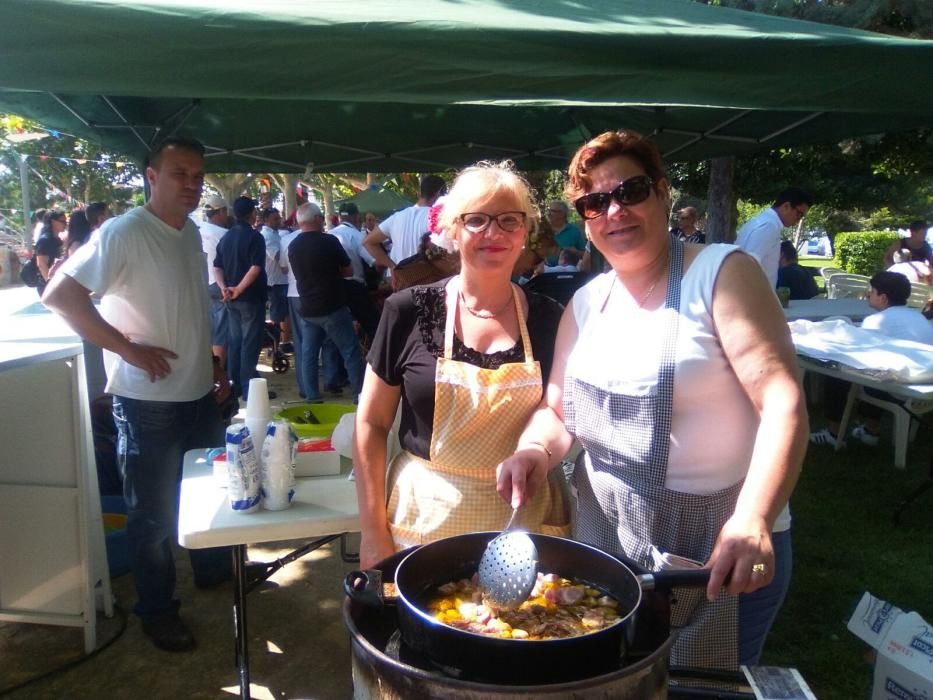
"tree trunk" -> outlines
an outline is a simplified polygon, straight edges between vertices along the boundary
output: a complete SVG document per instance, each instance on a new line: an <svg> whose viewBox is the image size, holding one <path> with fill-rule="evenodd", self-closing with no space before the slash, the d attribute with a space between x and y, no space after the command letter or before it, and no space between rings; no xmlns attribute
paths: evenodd
<svg viewBox="0 0 933 700"><path fill-rule="evenodd" d="M233 174L221 174L209 173L205 175L205 181L218 191L225 200L228 206L232 208L233 201L245 191L254 179L255 175L250 175L237 173Z"/></svg>
<svg viewBox="0 0 933 700"><path fill-rule="evenodd" d="M335 212L334 201L334 183L328 179L322 183L322 201L324 210L325 220L329 227L330 217Z"/></svg>
<svg viewBox="0 0 933 700"><path fill-rule="evenodd" d="M731 156L710 159L710 175L709 179L707 224L706 233L706 243L734 242L736 233L737 210L736 205L737 200L734 187L735 158Z"/></svg>
<svg viewBox="0 0 933 700"><path fill-rule="evenodd" d="M283 218L287 218L293 212L297 209L297 195L296 191L298 180L298 175L292 173L282 174L283 185L282 189L284 198L284 210L282 214Z"/></svg>

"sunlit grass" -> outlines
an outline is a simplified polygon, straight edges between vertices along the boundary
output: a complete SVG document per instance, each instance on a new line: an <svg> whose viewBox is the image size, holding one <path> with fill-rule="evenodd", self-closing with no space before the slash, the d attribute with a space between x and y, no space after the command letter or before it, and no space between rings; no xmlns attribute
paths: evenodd
<svg viewBox="0 0 933 700"><path fill-rule="evenodd" d="M825 447L811 446L793 500L794 573L790 592L767 643L763 663L797 667L821 700L847 700L868 697L871 680L871 665L866 662L867 646L848 631L845 624L865 590L906 610L915 610L929 620L933 618L933 489L903 513L903 526L895 527L892 516L896 505L927 478L933 445L928 422L908 451L907 469L894 469L890 425L885 424L882 443L874 448L852 443L838 454ZM813 409L813 426L823 427L819 409Z"/></svg>

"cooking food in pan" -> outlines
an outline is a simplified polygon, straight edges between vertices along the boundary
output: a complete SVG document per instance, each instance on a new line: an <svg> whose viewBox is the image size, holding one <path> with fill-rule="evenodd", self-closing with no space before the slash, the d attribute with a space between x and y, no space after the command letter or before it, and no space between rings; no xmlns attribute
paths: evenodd
<svg viewBox="0 0 933 700"><path fill-rule="evenodd" d="M452 627L488 636L511 639L546 640L580 636L606 628L620 619L618 602L613 598L584 583L563 578L555 574L539 574L528 599L515 610L497 610L485 603L476 577L454 581L441 585L427 603L427 610L439 621Z"/></svg>

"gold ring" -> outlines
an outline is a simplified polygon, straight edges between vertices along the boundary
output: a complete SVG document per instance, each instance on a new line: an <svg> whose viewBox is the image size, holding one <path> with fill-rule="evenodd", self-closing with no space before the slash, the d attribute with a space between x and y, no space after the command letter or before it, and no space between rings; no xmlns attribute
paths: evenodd
<svg viewBox="0 0 933 700"><path fill-rule="evenodd" d="M761 574L763 575L767 573L767 567L765 563L757 563L752 566L752 573L757 574Z"/></svg>

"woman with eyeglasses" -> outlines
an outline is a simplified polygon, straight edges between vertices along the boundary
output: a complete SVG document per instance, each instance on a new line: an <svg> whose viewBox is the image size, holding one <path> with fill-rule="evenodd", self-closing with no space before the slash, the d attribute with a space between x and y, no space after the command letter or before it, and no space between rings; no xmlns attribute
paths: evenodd
<svg viewBox="0 0 933 700"><path fill-rule="evenodd" d="M512 508L498 497L496 466L516 449L519 435L541 401L550 366L562 307L546 297L524 292L509 279L537 215L527 183L506 164L481 163L461 171L434 219L436 228L460 252L461 273L434 284L406 289L388 297L370 353L356 419L354 458L362 537L359 558L364 569L403 548L463 533L504 528ZM570 532L560 470L542 482L516 519L528 530L558 534ZM402 449L386 470L387 440L401 402L398 437Z"/></svg>
<svg viewBox="0 0 933 700"><path fill-rule="evenodd" d="M44 216L42 229L35 245L35 260L39 275L37 290L40 298L52 274L55 261L62 256L63 246L62 237L67 228L67 219L65 213L58 210L48 210Z"/></svg>
<svg viewBox="0 0 933 700"><path fill-rule="evenodd" d="M757 262L731 245L700 245L681 242L669 235L670 186L656 146L635 132L604 132L580 148L570 166L567 193L585 221L586 235L612 267L578 291L562 318L546 398L519 439L520 449L500 466L499 495L517 505L534 496L535 488L577 439L584 449L576 461L573 480L578 495L574 537L654 570L704 565L711 572L707 590L678 589L672 623L686 626L674 646L671 661L676 665L736 669L739 663L755 664L789 583L791 560L787 503L796 481L807 443L807 415L797 376L794 348L780 307Z"/></svg>

